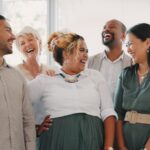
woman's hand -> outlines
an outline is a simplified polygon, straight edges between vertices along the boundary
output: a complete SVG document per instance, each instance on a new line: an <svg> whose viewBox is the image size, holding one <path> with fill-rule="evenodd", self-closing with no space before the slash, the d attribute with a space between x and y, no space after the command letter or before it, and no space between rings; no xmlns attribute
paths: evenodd
<svg viewBox="0 0 150 150"><path fill-rule="evenodd" d="M47 115L44 119L41 125L36 125L36 132L38 137L42 132L49 130L49 128L52 124L52 120L53 121L51 117L50 119L50 115Z"/></svg>
<svg viewBox="0 0 150 150"><path fill-rule="evenodd" d="M150 150L150 136L148 140L146 143L145 148L148 150Z"/></svg>
<svg viewBox="0 0 150 150"><path fill-rule="evenodd" d="M50 69L46 71L46 74L53 77L54 75L55 77L55 70Z"/></svg>

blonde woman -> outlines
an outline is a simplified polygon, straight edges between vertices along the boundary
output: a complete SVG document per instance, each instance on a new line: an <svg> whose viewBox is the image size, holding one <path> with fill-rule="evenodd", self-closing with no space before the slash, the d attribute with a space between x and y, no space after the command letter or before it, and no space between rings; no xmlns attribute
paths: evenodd
<svg viewBox="0 0 150 150"><path fill-rule="evenodd" d="M17 47L21 53L23 57L23 61L22 63L17 65L16 67L19 72L23 75L28 82L35 78L37 75L43 73L48 74L48 66L41 64L40 65L39 59L42 48L42 43L41 38L38 32L33 28L29 26L26 26L17 34L16 39L16 43ZM52 124L52 120L48 114L44 119L42 123L36 125L37 135L37 136L40 135L41 132L46 131L48 130L49 126L50 125Z"/></svg>

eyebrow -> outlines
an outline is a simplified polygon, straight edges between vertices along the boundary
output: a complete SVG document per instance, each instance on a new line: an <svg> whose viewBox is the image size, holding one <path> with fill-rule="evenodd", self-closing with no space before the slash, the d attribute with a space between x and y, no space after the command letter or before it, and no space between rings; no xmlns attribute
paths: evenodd
<svg viewBox="0 0 150 150"><path fill-rule="evenodd" d="M7 26L5 26L5 28L10 30L11 31L12 31L11 27Z"/></svg>

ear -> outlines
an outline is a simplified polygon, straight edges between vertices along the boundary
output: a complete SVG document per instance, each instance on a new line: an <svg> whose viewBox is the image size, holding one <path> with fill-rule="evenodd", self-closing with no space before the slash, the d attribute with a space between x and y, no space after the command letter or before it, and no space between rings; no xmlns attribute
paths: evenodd
<svg viewBox="0 0 150 150"><path fill-rule="evenodd" d="M68 54L63 50L63 58L65 61L68 57Z"/></svg>
<svg viewBox="0 0 150 150"><path fill-rule="evenodd" d="M150 47L150 38L147 38L146 41L146 45L148 50Z"/></svg>
<svg viewBox="0 0 150 150"><path fill-rule="evenodd" d="M122 32L122 41L124 41L126 36L126 33L124 32Z"/></svg>

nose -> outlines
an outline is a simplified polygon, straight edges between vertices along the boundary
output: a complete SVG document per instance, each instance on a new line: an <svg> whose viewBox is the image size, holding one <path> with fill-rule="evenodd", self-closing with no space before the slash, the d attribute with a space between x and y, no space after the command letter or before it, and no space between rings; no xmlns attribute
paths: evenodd
<svg viewBox="0 0 150 150"><path fill-rule="evenodd" d="M12 32L11 34L11 39L14 40L16 39L16 37Z"/></svg>
<svg viewBox="0 0 150 150"><path fill-rule="evenodd" d="M84 53L84 57L88 58L88 52L87 49Z"/></svg>
<svg viewBox="0 0 150 150"><path fill-rule="evenodd" d="M127 49L127 51L130 55L132 53L132 49L128 46L126 47Z"/></svg>
<svg viewBox="0 0 150 150"><path fill-rule="evenodd" d="M104 32L109 31L110 31L110 27L109 26L105 26L103 30Z"/></svg>

